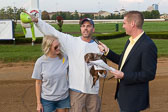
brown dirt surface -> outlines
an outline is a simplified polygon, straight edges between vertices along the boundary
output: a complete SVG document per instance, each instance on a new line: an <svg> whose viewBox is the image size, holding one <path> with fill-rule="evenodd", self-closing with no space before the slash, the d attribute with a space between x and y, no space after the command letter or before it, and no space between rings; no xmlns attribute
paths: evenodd
<svg viewBox="0 0 168 112"><path fill-rule="evenodd" d="M34 64L34 62L20 62L16 63L0 63L0 112L36 112L36 104L35 89L34 80L31 79L31 75L33 70ZM150 84L150 108L142 112L168 112L168 82L168 58L159 58L158 61L158 65L157 72L155 80L151 81ZM100 95L102 98L102 104L101 109L102 107L102 112L119 112L118 104L117 103L114 99L115 90L116 86L116 80L114 79L108 80L108 78L112 75L108 73L108 76L106 80L100 79L101 86L100 89ZM115 68L118 66L110 62L107 63ZM104 89L103 87L104 84Z"/></svg>

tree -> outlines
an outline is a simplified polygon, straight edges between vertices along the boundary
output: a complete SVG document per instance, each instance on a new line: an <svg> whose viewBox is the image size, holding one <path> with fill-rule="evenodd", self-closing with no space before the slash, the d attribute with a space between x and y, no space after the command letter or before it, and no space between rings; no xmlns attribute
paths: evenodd
<svg viewBox="0 0 168 112"><path fill-rule="evenodd" d="M145 19L151 19L151 15L149 11L144 11L146 12L142 12Z"/></svg>
<svg viewBox="0 0 168 112"><path fill-rule="evenodd" d="M160 14L158 10L153 10L151 13L152 19L159 19L160 18Z"/></svg>
<svg viewBox="0 0 168 112"><path fill-rule="evenodd" d="M8 16L8 19L15 19L13 18L14 16L14 12L13 8L12 8L9 6L8 6L6 11Z"/></svg>
<svg viewBox="0 0 168 112"><path fill-rule="evenodd" d="M109 15L104 18L106 19L111 19L111 15Z"/></svg>
<svg viewBox="0 0 168 112"><path fill-rule="evenodd" d="M62 32L63 20L64 19L60 16L57 16L56 19L57 19L57 23L59 27L58 31L59 30L61 32Z"/></svg>
<svg viewBox="0 0 168 112"><path fill-rule="evenodd" d="M158 10L154 10L150 12L148 11L146 11L142 12L145 19L159 19L160 18L160 14Z"/></svg>
<svg viewBox="0 0 168 112"><path fill-rule="evenodd" d="M17 24L17 20L21 19L20 18L20 13L26 10L21 8L19 9L15 7L11 8L13 7L7 6L9 7L3 8L0 10L0 19L10 19L15 21L13 21L14 23L14 32L15 32Z"/></svg>
<svg viewBox="0 0 168 112"><path fill-rule="evenodd" d="M89 18L94 19L94 15L92 14L84 14L83 16L82 14L80 18Z"/></svg>
<svg viewBox="0 0 168 112"><path fill-rule="evenodd" d="M13 7L8 6L8 7L0 9L0 19L11 19L15 20L15 21L20 19L20 13L27 10L21 8L19 9L15 7L11 8Z"/></svg>
<svg viewBox="0 0 168 112"><path fill-rule="evenodd" d="M74 15L73 19L75 20L79 20L79 15L76 9Z"/></svg>
<svg viewBox="0 0 168 112"><path fill-rule="evenodd" d="M0 11L0 19L5 19L6 12L4 8L3 7Z"/></svg>
<svg viewBox="0 0 168 112"><path fill-rule="evenodd" d="M50 20L50 19L49 15L47 11L43 11L42 14L42 20Z"/></svg>
<svg viewBox="0 0 168 112"><path fill-rule="evenodd" d="M56 22L56 18L58 15L58 13L54 14L51 18L51 20L55 20Z"/></svg>

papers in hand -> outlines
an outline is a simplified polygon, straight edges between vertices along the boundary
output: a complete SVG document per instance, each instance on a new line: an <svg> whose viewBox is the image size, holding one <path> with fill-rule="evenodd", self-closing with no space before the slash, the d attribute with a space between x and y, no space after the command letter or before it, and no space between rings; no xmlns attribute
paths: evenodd
<svg viewBox="0 0 168 112"><path fill-rule="evenodd" d="M107 70L113 71L114 73L115 69L113 67L109 67L103 60L97 60L95 61L90 61L90 64L95 65L99 67L103 68Z"/></svg>

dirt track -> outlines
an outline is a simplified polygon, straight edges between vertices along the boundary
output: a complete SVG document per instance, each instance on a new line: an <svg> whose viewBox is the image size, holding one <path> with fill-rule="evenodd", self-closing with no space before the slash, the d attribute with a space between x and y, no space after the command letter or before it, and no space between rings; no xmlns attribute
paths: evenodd
<svg viewBox="0 0 168 112"><path fill-rule="evenodd" d="M0 63L0 112L36 112L36 100L35 95L34 80L31 79L31 75L33 70L34 63L32 62L27 62L23 63L19 62L21 63L7 63L9 64ZM150 82L150 97L151 107L145 111L143 112L168 112L168 82L168 58L160 58L158 61L158 65L157 74L155 80ZM119 112L117 103L114 99L115 89L116 85L116 81L115 79L109 80L106 79L104 85L102 100L102 112ZM100 97L102 92L103 79L101 79L101 80ZM111 63L108 63L116 68L117 66Z"/></svg>

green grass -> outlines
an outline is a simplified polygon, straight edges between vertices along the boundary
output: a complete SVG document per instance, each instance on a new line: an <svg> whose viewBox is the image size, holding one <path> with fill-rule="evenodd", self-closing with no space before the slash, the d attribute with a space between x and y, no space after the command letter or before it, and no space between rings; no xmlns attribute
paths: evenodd
<svg viewBox="0 0 168 112"><path fill-rule="evenodd" d="M127 37L115 39L103 40L101 41L104 43L111 49L117 53L120 54L123 50L126 42L129 37L127 35ZM153 40L157 47L158 51L158 56L161 57L168 57L168 43L167 45L168 41L168 40L162 39L153 39Z"/></svg>
<svg viewBox="0 0 168 112"><path fill-rule="evenodd" d="M42 55L41 49L41 45L37 45L33 46L27 44L25 45L0 45L0 61L7 62L29 61L34 61L39 57ZM168 22L145 22L143 28L145 32L161 32L168 31ZM128 35L127 37L115 39L103 40L101 41L106 44L109 48L118 53L121 53L124 48L125 43L128 38ZM158 56L161 57L161 56L168 57L168 40L158 39L154 39L154 43L155 42L158 49ZM95 24L96 33L111 33L115 32L115 23L103 23L99 24ZM72 34L77 36L80 35L80 28L79 24L64 24L63 27L63 32L71 33ZM22 29L20 24L18 24L16 29L15 31L16 35L22 35L23 33ZM119 23L119 31L124 31L124 29L122 27L122 23ZM58 29L58 26L55 24L51 24L57 29Z"/></svg>
<svg viewBox="0 0 168 112"><path fill-rule="evenodd" d="M161 32L168 31L168 21L164 22L145 22L143 26L144 31L147 32Z"/></svg>
<svg viewBox="0 0 168 112"><path fill-rule="evenodd" d="M158 49L158 56L161 57L168 57L168 40L164 39L154 39L154 41Z"/></svg>
<svg viewBox="0 0 168 112"><path fill-rule="evenodd" d="M41 55L42 55L41 49L41 45L37 45L33 46L29 45L0 45L0 61L7 62L11 62L26 61L34 61Z"/></svg>
<svg viewBox="0 0 168 112"><path fill-rule="evenodd" d="M40 44L33 46L27 44L25 45L0 45L0 61L5 62L10 62L27 61L34 61L39 57L42 55L41 49L41 45ZM104 43L111 49L115 52L119 54L121 53L124 48L124 46L126 42L129 37L128 36L126 37L116 39L102 40L103 44ZM154 39L154 41L158 49L158 56L161 57L161 56L168 57L168 40L158 39Z"/></svg>
<svg viewBox="0 0 168 112"><path fill-rule="evenodd" d="M23 31L21 25L22 24L17 24L15 31L15 33L23 33Z"/></svg>
<svg viewBox="0 0 168 112"><path fill-rule="evenodd" d="M168 22L167 21L165 22L145 22L143 26L144 31L147 32L161 32L168 31ZM115 32L115 25L117 24L113 23L105 23L103 24L97 24L95 25L96 31L97 32L104 33L108 33ZM119 23L119 31L125 31L122 27L122 23Z"/></svg>
<svg viewBox="0 0 168 112"><path fill-rule="evenodd" d="M168 22L145 22L143 28L145 32L159 32L168 31ZM115 32L115 25L117 24L113 23L102 23L100 24L95 24L95 32L98 33L110 33ZM64 24L62 28L63 30L63 32L67 32L73 34L74 32L77 33L77 31L79 36L80 34L80 28L79 24ZM18 33L23 33L22 29L20 24L18 24L16 29L15 32ZM119 31L124 31L124 29L122 27L122 23L119 23ZM56 24L52 24L52 26L53 26L57 29L58 29L58 25Z"/></svg>

